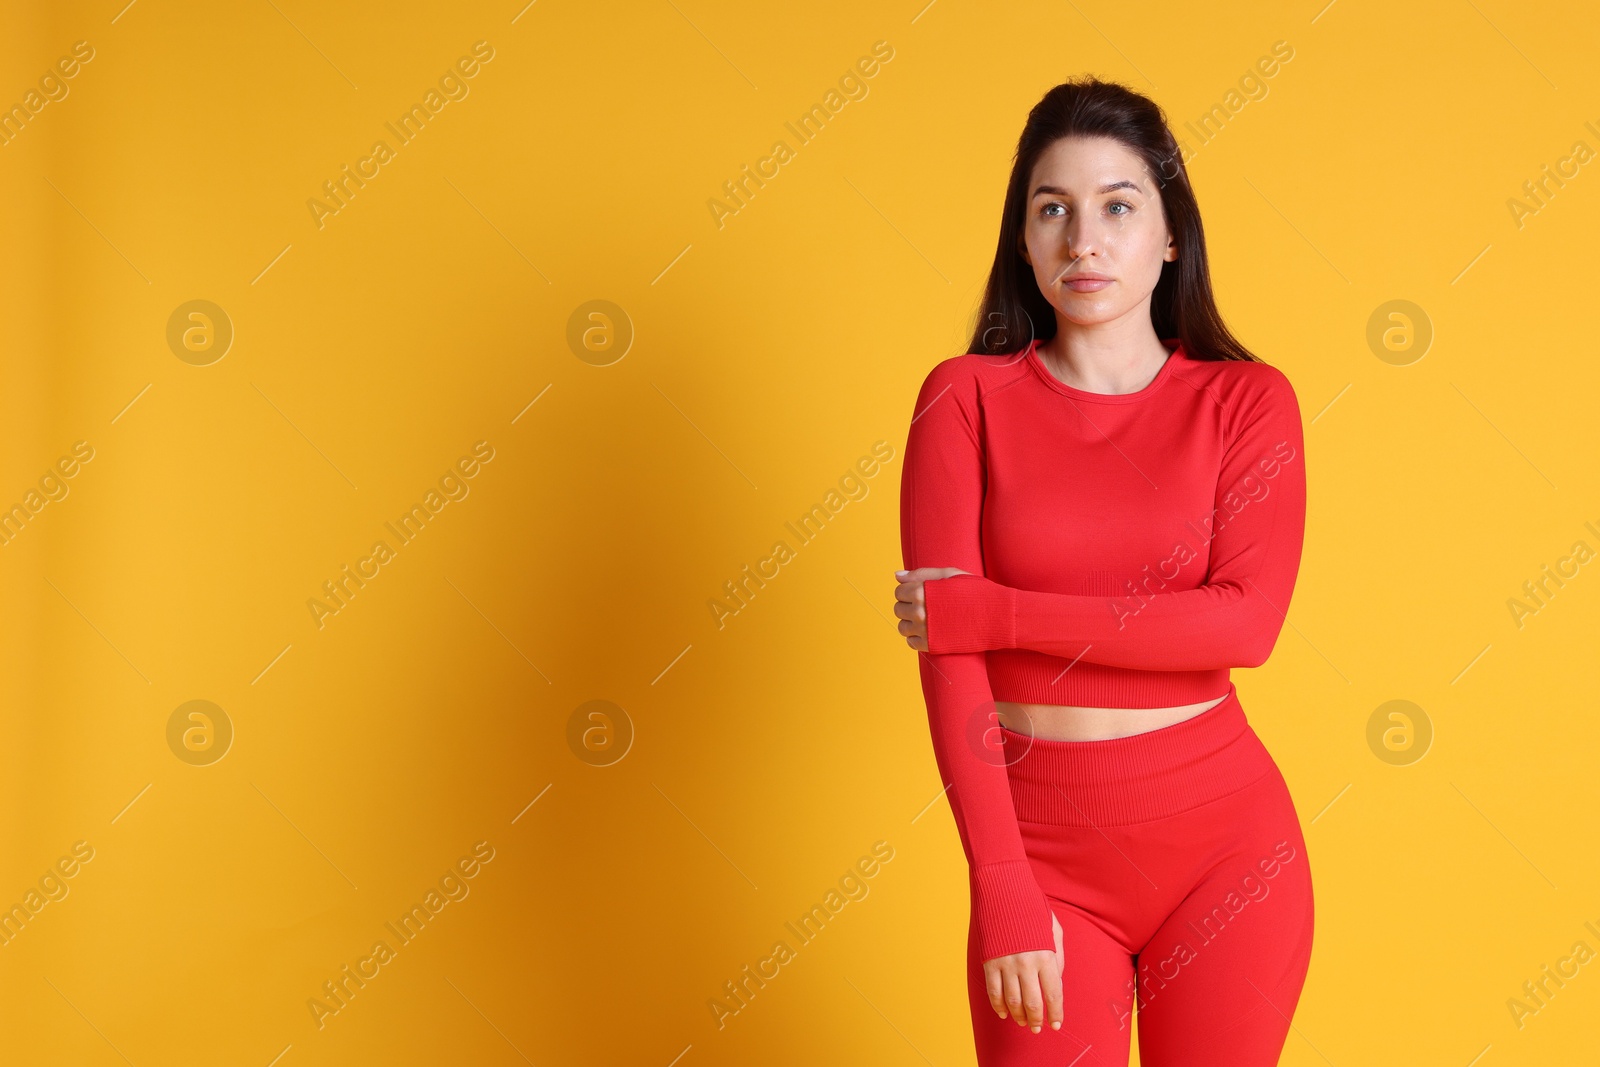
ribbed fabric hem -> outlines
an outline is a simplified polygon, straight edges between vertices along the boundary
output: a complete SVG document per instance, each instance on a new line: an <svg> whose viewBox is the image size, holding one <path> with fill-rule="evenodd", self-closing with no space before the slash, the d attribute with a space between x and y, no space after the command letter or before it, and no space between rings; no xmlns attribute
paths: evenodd
<svg viewBox="0 0 1600 1067"><path fill-rule="evenodd" d="M1212 699L1232 685L1230 668L1194 671L1137 670L1062 658L1030 650L1006 648L989 650L985 658L993 699L1000 701L1085 707L1142 708L1178 706Z"/></svg>
<svg viewBox="0 0 1600 1067"><path fill-rule="evenodd" d="M1055 950L1049 902L1037 882L1027 859L986 864L970 869L972 914L975 923L980 959L985 960L1026 951Z"/></svg>
<svg viewBox="0 0 1600 1067"><path fill-rule="evenodd" d="M1107 740L1075 742L1038 739L1001 727L1014 805L1019 821L1081 827L1125 825L1169 817L1248 787L1275 768L1272 758L1249 725L1231 682L1225 699L1210 709L1189 719L1153 731Z"/></svg>
<svg viewBox="0 0 1600 1067"><path fill-rule="evenodd" d="M930 653L965 652L1014 647L1016 634L1016 590L978 575L962 574L950 578L929 580L923 584L924 600L927 616L927 637Z"/></svg>

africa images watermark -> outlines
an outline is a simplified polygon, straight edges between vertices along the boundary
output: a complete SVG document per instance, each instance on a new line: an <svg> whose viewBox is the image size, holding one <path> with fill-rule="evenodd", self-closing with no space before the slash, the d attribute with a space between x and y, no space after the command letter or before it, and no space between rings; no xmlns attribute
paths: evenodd
<svg viewBox="0 0 1600 1067"><path fill-rule="evenodd" d="M837 881L838 888L828 890L820 904L815 903L797 921L784 923L801 947L811 943L822 931L850 902L864 899L871 892L867 880L876 876L895 855L895 849L884 840L873 842L871 855L861 856ZM767 956L756 963L753 974L751 965L745 964L741 978L724 982L724 999L708 998L707 1005L720 1030L725 1028L727 1019L743 1011L757 992L780 973L780 968L797 957L797 951L781 938L774 942Z"/></svg>
<svg viewBox="0 0 1600 1067"><path fill-rule="evenodd" d="M1297 453L1287 440L1275 445L1272 455L1263 457L1220 497L1221 506L1213 509L1201 528L1191 521L1188 526L1199 534L1201 546L1209 544L1228 524L1236 520L1251 502L1263 500L1272 491L1268 481L1280 473L1282 464L1295 460ZM1199 557L1199 552L1184 541L1176 544L1170 557L1157 564L1155 570L1147 563L1137 584L1131 579L1123 580L1128 592L1126 600L1110 599L1108 604L1121 629L1175 578L1183 565Z"/></svg>
<svg viewBox="0 0 1600 1067"><path fill-rule="evenodd" d="M1176 138L1178 161L1169 157L1161 161L1161 177L1168 181L1177 175L1179 159L1185 166L1205 147L1217 139L1230 123L1235 121L1249 103L1263 100L1269 95L1270 87L1267 82L1278 74L1296 55L1290 42L1281 39L1272 43L1270 54L1260 56L1237 80L1237 89L1229 89L1222 99L1192 121L1185 121L1182 127L1195 135L1198 146L1193 148L1181 137Z"/></svg>
<svg viewBox="0 0 1600 1067"><path fill-rule="evenodd" d="M468 81L480 72L481 66L495 59L495 50L485 40L472 44L471 54L462 56L438 78L437 88L430 87L423 96L421 103L415 103L394 122L386 122L385 127L395 138L395 147L381 139L374 142L368 154L357 159L353 170L350 164L343 165L340 175L323 183L323 198L314 197L307 199L307 206L318 230L324 229L327 216L338 215L368 182L378 177L382 167L396 158L398 148L409 144L450 102L464 100L470 92Z"/></svg>
<svg viewBox="0 0 1600 1067"><path fill-rule="evenodd" d="M39 914L49 903L62 901L71 892L67 880L75 877L84 865L93 860L95 849L83 839L73 843L71 852L62 856L38 879L37 888L30 887L19 902L0 915L0 944L7 946L31 923L36 921Z"/></svg>
<svg viewBox="0 0 1600 1067"><path fill-rule="evenodd" d="M414 504L394 522L385 521L384 525L394 536L397 545L393 547L384 539L375 540L368 555L358 559L354 565L345 564L336 578L322 582L324 599L317 597L307 598L307 607L318 630L325 628L325 619L342 611L365 585L382 573L381 568L398 557L398 548L410 544L450 502L464 500L470 492L468 481L479 473L482 465L491 462L497 453L489 442L481 440L475 443L470 454L461 456L438 480L436 489L430 487L419 503Z"/></svg>
<svg viewBox="0 0 1600 1067"><path fill-rule="evenodd" d="M1554 966L1543 964L1539 979L1524 981L1522 988L1525 999L1507 998L1506 1005L1512 1021L1519 1031L1525 1027L1526 1019L1542 1011L1565 985L1566 981L1577 977L1581 968L1596 956L1595 950L1583 939L1573 943L1570 954L1557 959ZM1586 920L1582 926L1599 939L1600 931L1593 922Z"/></svg>
<svg viewBox="0 0 1600 1067"><path fill-rule="evenodd" d="M70 93L68 81L76 76L84 65L95 59L95 49L85 40L78 40L72 47L71 54L60 58L37 81L38 88L29 88L19 102L0 112L0 145L9 145L31 122L35 122L49 103L64 100Z"/></svg>
<svg viewBox="0 0 1600 1067"><path fill-rule="evenodd" d="M1583 139L1575 139L1566 155L1557 159L1553 167L1547 163L1542 165L1540 175L1535 179L1525 180L1522 186L1523 197L1508 197L1505 205L1517 230L1523 229L1527 219L1540 213L1566 185L1566 181L1574 180L1581 172L1581 168L1596 157L1596 151ZM1600 139L1600 129L1593 120L1585 120L1584 128Z"/></svg>
<svg viewBox="0 0 1600 1067"><path fill-rule="evenodd" d="M1107 1002L1111 1013L1118 1019L1119 1030L1126 1027L1131 1014L1131 1002L1137 981L1139 985L1138 1003L1141 1010L1153 1000L1159 990L1182 974L1181 968L1194 962L1203 948L1227 931L1252 902L1259 905L1272 891L1269 882L1281 873L1283 866L1296 859L1297 851L1287 839L1274 844L1272 854L1258 860L1254 870L1247 867L1236 888L1229 888L1222 901L1200 917L1198 927L1193 920L1186 923L1193 938L1179 938L1165 957L1156 960L1158 948L1153 945L1139 955L1138 975L1126 983L1123 997Z"/></svg>
<svg viewBox="0 0 1600 1067"><path fill-rule="evenodd" d="M87 441L81 440L74 443L71 454L60 456L51 467L47 468L37 482L38 488L30 488L19 501L0 513L0 545L9 545L23 530L49 503L64 500L71 490L67 480L74 478L80 471L82 466L93 460L96 452Z"/></svg>
<svg viewBox="0 0 1600 1067"><path fill-rule="evenodd" d="M336 977L323 983L323 992L307 999L306 1004L318 1030L324 1029L327 1017L338 1014L370 982L382 973L382 968L396 959L399 949L412 942L450 903L464 900L470 893L468 882L481 872L482 867L494 859L497 853L488 841L476 842L471 853L460 858L437 880L437 888L430 886L420 904L415 904L396 921L383 924L395 940L393 947L382 937L375 941L367 955L357 959L354 965L345 964Z"/></svg>
<svg viewBox="0 0 1600 1067"><path fill-rule="evenodd" d="M1522 586L1523 600L1516 597L1508 598L1506 604L1517 630L1523 629L1527 619L1542 611L1570 579L1576 578L1581 572L1581 567L1596 557L1596 550L1581 539L1573 543L1567 555L1558 558L1553 565L1543 563L1540 578L1525 581ZM1600 539L1600 531L1592 521L1585 521L1583 525L1592 534Z"/></svg>
<svg viewBox="0 0 1600 1067"><path fill-rule="evenodd" d="M872 456L861 456L852 468L838 479L838 489L830 489L822 499L795 521L784 524L802 547L811 543L848 503L864 499L870 490L866 480L874 477L880 471L880 463L886 463L895 457L894 449L887 441L879 440L872 444ZM772 545L769 555L758 560L753 571L749 563L743 567L740 578L723 582L725 599L711 597L706 603L718 630L725 628L725 620L746 609L757 592L778 575L782 566L797 558L797 551L782 539Z"/></svg>
<svg viewBox="0 0 1600 1067"><path fill-rule="evenodd" d="M871 55L861 57L838 78L837 89L830 88L820 102L813 105L794 122L785 121L784 125L794 136L799 146L808 145L850 102L864 100L870 89L866 81L879 73L880 64L886 64L895 57L894 48L884 39L873 43ZM723 182L724 199L708 198L707 207L718 230L724 229L727 218L737 215L761 189L781 172L781 167L796 158L796 150L782 139L773 142L768 155L757 160L753 170L750 164L743 164L741 177Z"/></svg>

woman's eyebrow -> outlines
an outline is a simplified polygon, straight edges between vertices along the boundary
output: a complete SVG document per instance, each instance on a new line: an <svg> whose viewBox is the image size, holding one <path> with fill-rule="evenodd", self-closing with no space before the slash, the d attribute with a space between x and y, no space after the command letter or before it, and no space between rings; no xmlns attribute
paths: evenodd
<svg viewBox="0 0 1600 1067"><path fill-rule="evenodd" d="M1144 190L1133 181L1124 179L1101 186L1096 192L1102 194L1123 188L1132 189L1142 194ZM1060 195L1065 196L1070 195L1067 190L1049 185L1042 185L1034 191L1033 196L1036 197L1043 194Z"/></svg>

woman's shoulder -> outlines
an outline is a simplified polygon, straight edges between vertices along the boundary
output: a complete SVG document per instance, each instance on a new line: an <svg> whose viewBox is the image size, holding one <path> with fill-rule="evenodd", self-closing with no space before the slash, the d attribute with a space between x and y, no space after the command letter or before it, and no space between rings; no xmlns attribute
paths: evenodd
<svg viewBox="0 0 1600 1067"><path fill-rule="evenodd" d="M1025 349L1019 351L997 354L969 352L943 359L926 373L923 383L924 392L931 387L942 390L954 390L966 397L977 399L997 388L1014 381L1027 371L1024 361Z"/></svg>
<svg viewBox="0 0 1600 1067"><path fill-rule="evenodd" d="M1229 408L1276 402L1297 405L1297 398L1290 377L1277 366L1263 361L1235 359L1218 360L1187 357L1176 372L1193 387L1207 391L1219 405Z"/></svg>

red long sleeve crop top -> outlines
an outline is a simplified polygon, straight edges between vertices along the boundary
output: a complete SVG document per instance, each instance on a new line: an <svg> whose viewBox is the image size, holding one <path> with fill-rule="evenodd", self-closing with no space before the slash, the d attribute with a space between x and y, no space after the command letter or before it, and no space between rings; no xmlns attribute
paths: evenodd
<svg viewBox="0 0 1600 1067"><path fill-rule="evenodd" d="M1050 911L1023 851L1004 762L980 740L994 725L994 701L1149 709L1202 702L1228 693L1231 666L1260 666L1276 643L1300 566L1306 501L1302 427L1296 394L1285 374L1264 362L1196 360L1177 339L1167 339L1170 355L1148 386L1127 394L1098 394L1064 384L1045 367L1033 343L1015 354L954 356L933 367L920 388L906 445L901 486L901 537L905 568L952 567L971 573L924 583L929 652L918 656L935 757L969 865L972 911L983 959L1054 947Z"/></svg>

